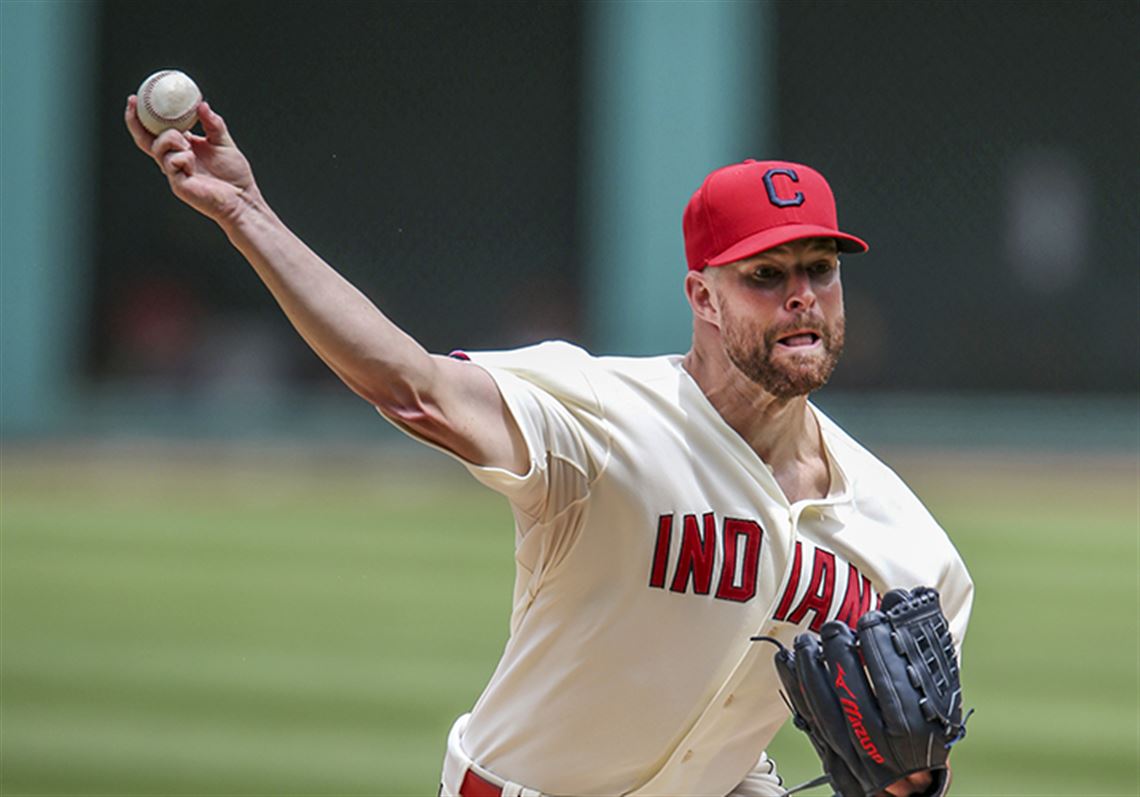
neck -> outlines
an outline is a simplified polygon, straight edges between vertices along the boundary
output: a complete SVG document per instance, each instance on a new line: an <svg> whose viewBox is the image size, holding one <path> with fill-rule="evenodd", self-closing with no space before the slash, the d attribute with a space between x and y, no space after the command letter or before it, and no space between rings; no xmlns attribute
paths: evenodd
<svg viewBox="0 0 1140 797"><path fill-rule="evenodd" d="M827 492L827 467L818 422L809 407L806 395L783 399L774 396L746 377L723 356L715 359L703 355L695 346L684 358L683 365L719 414L753 449L772 470L790 500L808 496L823 497Z"/></svg>

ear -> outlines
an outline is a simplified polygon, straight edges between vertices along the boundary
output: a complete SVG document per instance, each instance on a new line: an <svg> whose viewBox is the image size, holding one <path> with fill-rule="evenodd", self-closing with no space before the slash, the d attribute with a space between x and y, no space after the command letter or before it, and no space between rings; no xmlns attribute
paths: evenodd
<svg viewBox="0 0 1140 797"><path fill-rule="evenodd" d="M703 271L688 271L685 280L685 289L686 297L696 318L719 327L719 306L712 275L708 274L708 268Z"/></svg>

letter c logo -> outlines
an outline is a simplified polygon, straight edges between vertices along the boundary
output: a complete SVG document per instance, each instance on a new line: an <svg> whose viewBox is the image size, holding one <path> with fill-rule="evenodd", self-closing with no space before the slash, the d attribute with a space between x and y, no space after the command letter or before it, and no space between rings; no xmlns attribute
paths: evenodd
<svg viewBox="0 0 1140 797"><path fill-rule="evenodd" d="M763 177L768 196L773 205L780 207L798 206L803 204L805 198L802 192L797 191L792 198L783 198L779 196L773 182L773 175L785 175L794 182L798 182L798 177L795 171L791 169L773 168L767 171Z"/></svg>

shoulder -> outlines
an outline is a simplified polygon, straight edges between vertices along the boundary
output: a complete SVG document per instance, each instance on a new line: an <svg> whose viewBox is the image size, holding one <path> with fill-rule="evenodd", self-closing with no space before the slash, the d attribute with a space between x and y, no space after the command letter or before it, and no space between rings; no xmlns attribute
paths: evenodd
<svg viewBox="0 0 1140 797"><path fill-rule="evenodd" d="M942 596L944 613L950 618L954 636L960 645L970 613L973 595L973 583L965 564L949 535L921 500L896 472L816 408L827 446L847 480L858 512L890 535L892 551L900 555L912 552L915 559L930 569L924 583L938 588Z"/></svg>
<svg viewBox="0 0 1140 797"><path fill-rule="evenodd" d="M962 566L960 557L947 533L925 504L899 474L843 430L832 420L816 409L827 446L849 487L852 501L859 514L891 535L904 535L907 545L925 550L933 559L939 559L951 567Z"/></svg>
<svg viewBox="0 0 1140 797"><path fill-rule="evenodd" d="M460 350L451 354L462 359L468 359L489 367L500 367L510 370L541 369L570 365L584 366L597 358L584 349L567 341L559 340L549 340L512 349L477 351Z"/></svg>
<svg viewBox="0 0 1140 797"><path fill-rule="evenodd" d="M829 453L835 458L839 467L853 490L856 500L862 504L881 504L883 508L905 513L914 521L916 515L932 524L937 525L919 498L895 471L845 431L833 420L813 405L816 415L819 420Z"/></svg>
<svg viewBox="0 0 1140 797"><path fill-rule="evenodd" d="M639 357L627 356L598 356L573 343L563 340L548 340L534 344L512 349L489 351L456 351L453 355L492 367L502 367L511 370L533 370L537 372L562 369L568 367L599 373L611 373L633 377L651 378L676 370L672 364L680 358L676 355Z"/></svg>
<svg viewBox="0 0 1140 797"><path fill-rule="evenodd" d="M587 399L598 403L624 389L650 389L677 380L677 369L672 362L678 358L669 356L644 357L597 356L568 341L553 340L510 350L465 352L460 355L493 372L506 372L529 384L566 399Z"/></svg>

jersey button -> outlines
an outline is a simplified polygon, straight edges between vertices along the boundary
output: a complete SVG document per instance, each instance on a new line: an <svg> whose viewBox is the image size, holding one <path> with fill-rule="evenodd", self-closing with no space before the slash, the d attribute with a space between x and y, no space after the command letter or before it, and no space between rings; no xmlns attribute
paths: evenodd
<svg viewBox="0 0 1140 797"><path fill-rule="evenodd" d="M723 704L725 708L729 707L733 702L735 698L735 695L730 693Z"/></svg>
<svg viewBox="0 0 1140 797"><path fill-rule="evenodd" d="M683 763L687 762L692 759L693 755L693 750L690 749L684 754L681 761Z"/></svg>

